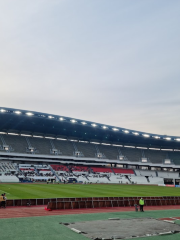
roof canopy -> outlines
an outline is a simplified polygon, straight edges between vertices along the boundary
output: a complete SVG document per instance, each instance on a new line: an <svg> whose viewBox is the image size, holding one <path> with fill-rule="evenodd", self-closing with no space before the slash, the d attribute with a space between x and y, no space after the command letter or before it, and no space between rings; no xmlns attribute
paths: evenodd
<svg viewBox="0 0 180 240"><path fill-rule="evenodd" d="M61 138L92 142L108 143L113 144L135 146L139 146L161 148L180 148L180 137L168 136L137 131L108 125L77 119L61 116L37 112L8 108L0 107L0 132L10 133L35 135L37 136Z"/></svg>

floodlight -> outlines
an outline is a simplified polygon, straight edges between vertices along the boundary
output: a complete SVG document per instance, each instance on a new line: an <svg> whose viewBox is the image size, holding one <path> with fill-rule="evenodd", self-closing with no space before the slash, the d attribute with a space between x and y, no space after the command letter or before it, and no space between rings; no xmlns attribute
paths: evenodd
<svg viewBox="0 0 180 240"><path fill-rule="evenodd" d="M21 114L21 112L19 111L15 111L16 114Z"/></svg>
<svg viewBox="0 0 180 240"><path fill-rule="evenodd" d="M121 130L125 133L129 133L129 131L127 130Z"/></svg>
<svg viewBox="0 0 180 240"><path fill-rule="evenodd" d="M167 140L171 140L171 138L169 137L167 137L163 139Z"/></svg>
<svg viewBox="0 0 180 240"><path fill-rule="evenodd" d="M34 114L30 112L27 112L26 115L31 116L35 115Z"/></svg>
<svg viewBox="0 0 180 240"><path fill-rule="evenodd" d="M93 123L94 124L90 124L94 127L98 126L97 125Z"/></svg>
<svg viewBox="0 0 180 240"><path fill-rule="evenodd" d="M69 121L73 122L72 123L78 122L74 119L73 119Z"/></svg>
<svg viewBox="0 0 180 240"><path fill-rule="evenodd" d="M112 130L116 131L120 131L116 128L112 128Z"/></svg>
<svg viewBox="0 0 180 240"><path fill-rule="evenodd" d="M60 117L59 120L63 121L65 119L62 117Z"/></svg>
<svg viewBox="0 0 180 240"><path fill-rule="evenodd" d="M131 132L135 135L139 135L139 133L137 132Z"/></svg>
<svg viewBox="0 0 180 240"><path fill-rule="evenodd" d="M53 119L51 118L55 118L52 116L48 116L48 118Z"/></svg>
<svg viewBox="0 0 180 240"><path fill-rule="evenodd" d="M84 125L88 124L85 122L84 122L80 122Z"/></svg>
<svg viewBox="0 0 180 240"><path fill-rule="evenodd" d="M150 135L148 134L141 134L145 137L150 137Z"/></svg>
<svg viewBox="0 0 180 240"><path fill-rule="evenodd" d="M152 136L156 139L160 139L160 137L158 136Z"/></svg>
<svg viewBox="0 0 180 240"><path fill-rule="evenodd" d="M170 140L172 139L170 137L167 137L163 139Z"/></svg>
<svg viewBox="0 0 180 240"><path fill-rule="evenodd" d="M2 109L0 111L2 112L6 112L6 110Z"/></svg>
<svg viewBox="0 0 180 240"><path fill-rule="evenodd" d="M107 129L109 127L105 126L102 126L103 129Z"/></svg>
<svg viewBox="0 0 180 240"><path fill-rule="evenodd" d="M179 141L180 141L180 138L178 138L174 140Z"/></svg>
<svg viewBox="0 0 180 240"><path fill-rule="evenodd" d="M8 133L8 135L18 135L20 134L14 133Z"/></svg>

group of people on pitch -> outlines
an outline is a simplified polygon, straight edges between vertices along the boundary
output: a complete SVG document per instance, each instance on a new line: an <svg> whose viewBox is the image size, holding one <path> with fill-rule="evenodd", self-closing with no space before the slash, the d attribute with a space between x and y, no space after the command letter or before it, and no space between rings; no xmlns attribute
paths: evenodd
<svg viewBox="0 0 180 240"><path fill-rule="evenodd" d="M0 207L6 208L6 203L7 197L6 199L6 194L5 193L1 195L0 198Z"/></svg>

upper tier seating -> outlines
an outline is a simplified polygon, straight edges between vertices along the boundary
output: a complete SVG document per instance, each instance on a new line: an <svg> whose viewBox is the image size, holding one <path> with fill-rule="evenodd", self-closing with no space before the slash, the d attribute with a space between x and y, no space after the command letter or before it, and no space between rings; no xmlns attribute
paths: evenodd
<svg viewBox="0 0 180 240"><path fill-rule="evenodd" d="M50 154L50 149L52 149L50 142L50 140L48 139L39 138L29 137L30 142L32 146L33 147L34 147L38 150L38 154Z"/></svg>
<svg viewBox="0 0 180 240"><path fill-rule="evenodd" d="M173 162L174 164L179 165L180 165L180 152L168 152L169 157Z"/></svg>
<svg viewBox="0 0 180 240"><path fill-rule="evenodd" d="M75 151L79 151L82 152L85 158L95 158L97 152L96 145L91 143L74 142L74 147L72 141L55 140L45 139L47 138L28 137L13 135L2 134L3 138L7 145L13 149L13 153L22 153L27 154L27 150L28 146L27 140L29 140L30 145L37 150L32 154L43 154L50 155L50 150L55 149L61 151L57 155L61 152L61 156L73 156ZM97 144L100 153L104 154L107 159L112 160L112 159L116 160L119 155L123 155L124 159L122 160L127 160L132 162L136 162L141 161L142 157L147 158L150 162L155 163L164 163L164 159L168 159L172 160L172 163L180 165L180 152L167 151L142 149L126 147L120 147L107 145ZM6 152L1 148L0 151Z"/></svg>
<svg viewBox="0 0 180 240"><path fill-rule="evenodd" d="M134 148L120 147L120 150L123 156L126 156L129 161L140 161L141 157L142 159L142 154L140 149Z"/></svg>
<svg viewBox="0 0 180 240"><path fill-rule="evenodd" d="M78 151L82 152L84 156L90 158L94 158L96 153L96 150L94 144L84 143L78 142L74 143L76 144Z"/></svg>
<svg viewBox="0 0 180 240"><path fill-rule="evenodd" d="M110 146L106 145L98 145L99 151L105 155L107 159L111 159L115 160L117 159L119 154L117 148L117 147Z"/></svg>
<svg viewBox="0 0 180 240"><path fill-rule="evenodd" d="M163 163L164 159L168 158L167 157L167 155L166 151L154 150L144 150L145 157L149 159L151 161L149 162L156 163Z"/></svg>
<svg viewBox="0 0 180 240"><path fill-rule="evenodd" d="M28 146L26 140L26 138L22 136L6 135L4 133L3 137L7 144L11 146L14 150L14 152L22 153L26 153L26 149Z"/></svg>
<svg viewBox="0 0 180 240"><path fill-rule="evenodd" d="M73 156L73 152L75 151L73 146L72 142L68 141L58 140L53 140L54 145L56 148L57 149L61 151L62 153L62 155L69 156Z"/></svg>

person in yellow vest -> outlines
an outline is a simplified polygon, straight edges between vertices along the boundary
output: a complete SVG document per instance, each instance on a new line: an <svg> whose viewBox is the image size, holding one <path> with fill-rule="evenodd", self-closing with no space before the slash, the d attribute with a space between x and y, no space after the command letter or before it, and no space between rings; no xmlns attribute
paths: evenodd
<svg viewBox="0 0 180 240"><path fill-rule="evenodd" d="M0 207L4 207L5 209L5 202L4 195L3 193L0 197Z"/></svg>
<svg viewBox="0 0 180 240"><path fill-rule="evenodd" d="M143 208L144 204L144 199L142 197L139 201L140 211L143 212L144 212Z"/></svg>

